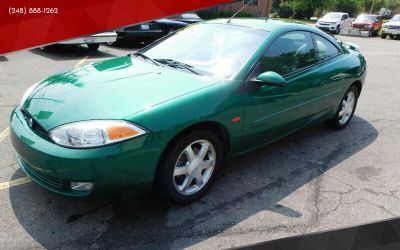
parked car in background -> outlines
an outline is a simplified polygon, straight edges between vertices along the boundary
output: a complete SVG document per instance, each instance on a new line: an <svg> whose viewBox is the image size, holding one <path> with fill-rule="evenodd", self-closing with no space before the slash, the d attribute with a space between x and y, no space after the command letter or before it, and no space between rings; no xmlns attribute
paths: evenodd
<svg viewBox="0 0 400 250"><path fill-rule="evenodd" d="M57 43L59 45L68 45L72 44L75 45L85 44L87 45L89 49L94 51L98 49L101 43L112 43L116 41L117 37L117 33L115 32L102 32L104 33L100 33L81 37Z"/></svg>
<svg viewBox="0 0 400 250"><path fill-rule="evenodd" d="M352 24L350 28L358 30L361 32L368 32L368 36L377 35L382 26L382 22L381 18L377 15L369 14L360 14Z"/></svg>
<svg viewBox="0 0 400 250"><path fill-rule="evenodd" d="M187 13L175 16L166 19L162 19L156 20L146 23L121 28L116 30L117 34L118 34L117 41L124 41L140 42L149 43L154 41L188 25L202 21L204 21L196 14L190 13Z"/></svg>
<svg viewBox="0 0 400 250"><path fill-rule="evenodd" d="M330 12L325 15L321 18L317 20L316 27L321 30L326 31L337 34L339 34L341 28L347 28L351 26L352 21L349 17L348 13L338 12Z"/></svg>
<svg viewBox="0 0 400 250"><path fill-rule="evenodd" d="M17 153L17 162L32 180L50 191L72 197L82 197L112 189L119 193L131 189L139 193L154 188L167 199L180 204L187 204L198 200L209 190L222 166L224 160L263 146L311 124L327 121L333 129L344 129L351 121L365 80L366 64L364 57L355 47L339 41L319 30L304 24L261 19L222 19L196 24L161 40L133 54L87 65L53 75L30 87L24 94L19 106L15 107L11 115L10 136ZM335 135L347 137L347 133Z"/></svg>
<svg viewBox="0 0 400 250"><path fill-rule="evenodd" d="M393 16L393 18L389 20L390 21L382 25L382 31L381 36L384 40L389 34L390 38L394 38L400 36L400 14L396 14L398 15Z"/></svg>
<svg viewBox="0 0 400 250"><path fill-rule="evenodd" d="M183 13L185 14L181 14L174 16L169 17L168 19L178 21L184 22L190 24L191 24L203 21L204 20L197 15L198 14L192 13Z"/></svg>
<svg viewBox="0 0 400 250"><path fill-rule="evenodd" d="M383 8L382 7L378 13L379 16L383 19L391 19L393 16L392 11L389 9Z"/></svg>

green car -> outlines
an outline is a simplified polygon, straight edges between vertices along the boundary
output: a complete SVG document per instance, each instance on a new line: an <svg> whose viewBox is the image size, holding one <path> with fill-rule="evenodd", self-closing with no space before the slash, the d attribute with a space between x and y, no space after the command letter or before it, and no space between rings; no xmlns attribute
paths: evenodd
<svg viewBox="0 0 400 250"><path fill-rule="evenodd" d="M300 24L262 19L220 19L193 25L168 36L131 55L95 63L53 75L28 89L22 99L21 104L13 110L10 123L12 141L17 153L17 160L22 169L38 184L49 190L68 196L81 197L115 191L133 190L137 194L155 189L165 198L180 204L188 204L201 198L212 185L225 160L263 146L311 124L326 121L334 128L341 129L347 126L353 116L366 74L366 61L355 47L341 42L315 28Z"/></svg>

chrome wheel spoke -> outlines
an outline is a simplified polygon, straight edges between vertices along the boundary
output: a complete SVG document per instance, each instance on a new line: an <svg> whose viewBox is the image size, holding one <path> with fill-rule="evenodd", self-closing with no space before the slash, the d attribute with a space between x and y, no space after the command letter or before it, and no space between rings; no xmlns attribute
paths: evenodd
<svg viewBox="0 0 400 250"><path fill-rule="evenodd" d="M203 177L200 172L197 176L196 174L195 180L198 187L199 186L200 187L203 183Z"/></svg>
<svg viewBox="0 0 400 250"><path fill-rule="evenodd" d="M211 167L214 167L215 161L213 159L209 159L205 161L204 162L202 168L205 169L207 169Z"/></svg>
<svg viewBox="0 0 400 250"><path fill-rule="evenodd" d="M187 191L187 190L190 186L193 180L193 178L189 176L186 176L186 177L183 183L181 183L183 184L179 186L179 189L182 191Z"/></svg>
<svg viewBox="0 0 400 250"><path fill-rule="evenodd" d="M191 146L192 145L190 145L186 147L184 151L184 152L186 155L189 161L190 162L194 160L195 159L195 155Z"/></svg>
<svg viewBox="0 0 400 250"><path fill-rule="evenodd" d="M188 174L188 170L189 168L188 166L184 166L182 167L175 167L174 172L173 176L174 175L175 176L179 176Z"/></svg>
<svg viewBox="0 0 400 250"><path fill-rule="evenodd" d="M198 158L202 159L202 161L205 157L209 149L210 144L207 142L203 142L205 143L201 143L201 148L198 154Z"/></svg>

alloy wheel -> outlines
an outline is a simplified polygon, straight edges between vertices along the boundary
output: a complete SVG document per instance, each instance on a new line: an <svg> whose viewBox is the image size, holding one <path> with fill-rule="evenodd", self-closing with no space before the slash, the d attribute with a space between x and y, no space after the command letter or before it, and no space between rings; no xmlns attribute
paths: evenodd
<svg viewBox="0 0 400 250"><path fill-rule="evenodd" d="M354 93L351 91L349 91L346 95L341 104L341 109L338 114L339 122L341 125L346 124L346 123L350 118L353 112L355 105L356 98Z"/></svg>
<svg viewBox="0 0 400 250"><path fill-rule="evenodd" d="M210 141L206 140L197 140L189 145L182 151L175 164L173 175L173 183L175 188L178 193L185 195L192 195L198 192L207 184L211 177L213 173L215 167L216 161L216 152L214 147Z"/></svg>

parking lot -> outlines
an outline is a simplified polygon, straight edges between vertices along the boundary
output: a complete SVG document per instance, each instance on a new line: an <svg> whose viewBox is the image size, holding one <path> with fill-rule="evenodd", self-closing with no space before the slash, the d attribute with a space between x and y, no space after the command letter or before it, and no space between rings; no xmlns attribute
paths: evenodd
<svg viewBox="0 0 400 250"><path fill-rule="evenodd" d="M354 118L349 127L342 131L333 131L320 124L300 131L266 147L235 159L227 163L222 175L205 198L193 205L182 207L167 204L152 196L138 198L128 197L104 199L74 200L50 193L34 184L25 176L16 163L8 129L9 115L13 107L18 104L25 89L34 83L54 73L89 63L127 54L136 48L101 46L99 52L91 52L85 47L71 47L48 51L37 48L13 53L0 57L0 74L1 78L0 105L0 249L70 248L117 248L156 249L173 248L213 249L244 245L289 236L350 226L400 216L400 146L400 85L400 41L377 38L340 37L340 39L358 44L368 63L368 75Z"/></svg>

